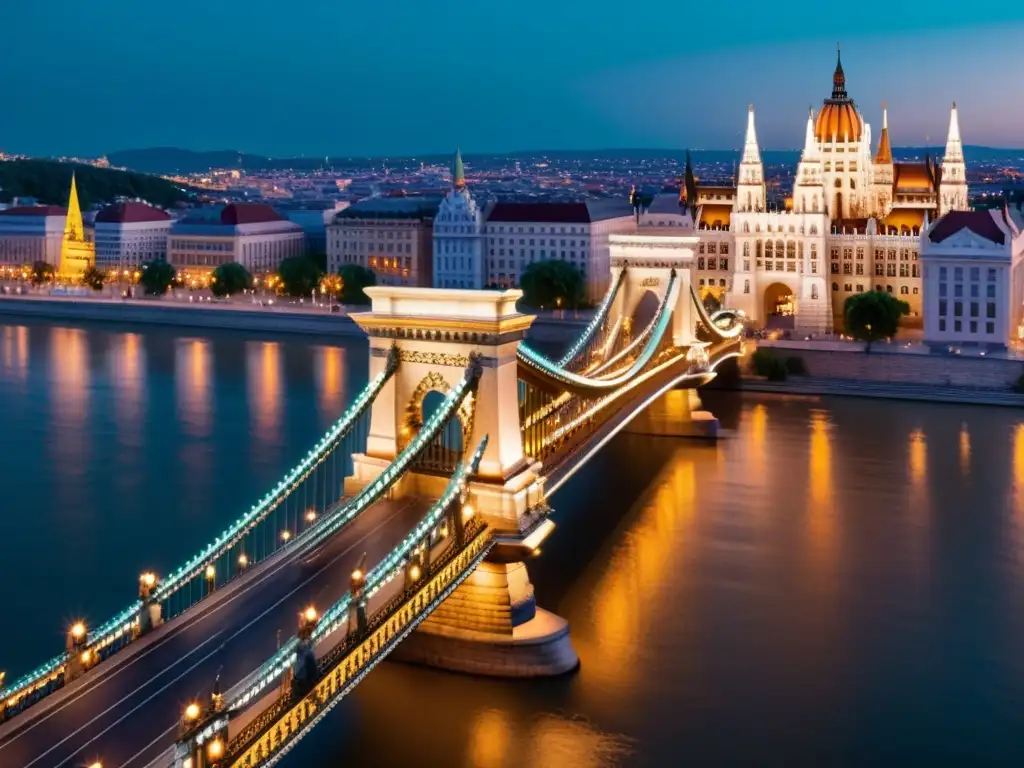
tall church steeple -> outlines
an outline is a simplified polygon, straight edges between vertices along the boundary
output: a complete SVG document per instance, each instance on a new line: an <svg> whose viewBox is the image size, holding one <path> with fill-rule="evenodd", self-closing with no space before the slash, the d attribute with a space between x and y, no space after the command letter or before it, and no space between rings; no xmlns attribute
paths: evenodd
<svg viewBox="0 0 1024 768"><path fill-rule="evenodd" d="M954 210L968 210L968 194L966 178L966 169L959 124L957 105L952 103L945 153L942 161L939 188L939 216Z"/></svg>
<svg viewBox="0 0 1024 768"><path fill-rule="evenodd" d="M64 237L65 241L76 242L85 242L85 229L77 191L76 176L73 172L71 183L65 229Z"/></svg>
<svg viewBox="0 0 1024 768"><path fill-rule="evenodd" d="M89 267L95 265L95 243L87 238L78 197L76 178L73 173L71 183L66 220L61 250L61 260L58 271L62 276L71 277L78 277Z"/></svg>
<svg viewBox="0 0 1024 768"><path fill-rule="evenodd" d="M763 211L765 207L765 187L763 166L757 140L755 126L754 107L752 103L748 108L748 117L743 152L739 169L737 183L737 198L736 209L743 212L748 211Z"/></svg>
<svg viewBox="0 0 1024 768"><path fill-rule="evenodd" d="M887 114L887 108L885 102L883 102L883 120L878 149L874 161L876 165L883 164L891 165L893 161L892 158L891 147L888 129Z"/></svg>

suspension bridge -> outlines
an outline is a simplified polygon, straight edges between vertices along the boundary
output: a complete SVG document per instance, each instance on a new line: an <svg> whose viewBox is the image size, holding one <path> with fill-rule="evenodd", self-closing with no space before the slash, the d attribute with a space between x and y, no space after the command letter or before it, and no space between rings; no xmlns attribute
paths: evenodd
<svg viewBox="0 0 1024 768"><path fill-rule="evenodd" d="M102 624L75 622L67 628L64 651L0 689L0 765L25 766L268 766L280 760L392 650L405 659L468 672L522 676L564 673L577 664L565 622L536 605L525 562L552 531L549 500L585 462L644 408L671 388L695 389L713 378L720 362L742 353L742 318L732 311L706 312L690 280L695 238L634 238L613 257L610 287L584 332L559 359L552 359L523 341L533 319L515 308L520 292L371 288L372 311L354 316L370 340L369 382L323 438L261 499L173 573L141 573L136 600ZM691 397L695 430L713 434L715 422Z"/></svg>

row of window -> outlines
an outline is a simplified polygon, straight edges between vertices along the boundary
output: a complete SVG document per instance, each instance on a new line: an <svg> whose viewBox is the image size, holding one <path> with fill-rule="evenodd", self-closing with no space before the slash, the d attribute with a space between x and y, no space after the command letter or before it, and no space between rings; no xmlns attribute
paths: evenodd
<svg viewBox="0 0 1024 768"><path fill-rule="evenodd" d="M920 278L920 269L918 264L910 264L900 263L897 270L897 263L875 263L874 268L874 276ZM853 264L844 261L841 266L841 274L863 276L865 272L864 264L860 263ZM831 262L831 274L836 275L840 274L840 265L835 262Z"/></svg>
<svg viewBox="0 0 1024 768"><path fill-rule="evenodd" d="M980 267L970 267L969 272L970 280L974 282L980 281ZM961 282L964 278L964 267L953 267L953 279ZM997 272L996 268L987 268L986 282L993 283L997 280ZM939 274L940 280L947 280L948 276L948 268L942 265L939 269Z"/></svg>
<svg viewBox="0 0 1024 768"><path fill-rule="evenodd" d="M854 285L846 282L843 286L843 291L848 292L864 293L864 285L860 284ZM915 286L912 289L907 286L900 286L899 295L919 295L919 288ZM889 293L894 293L892 285L881 286L876 284L875 290L880 292L884 290ZM832 285L832 291L837 293L840 289L839 284L834 282Z"/></svg>
<svg viewBox="0 0 1024 768"><path fill-rule="evenodd" d="M986 302L986 317L993 319L997 317L997 310L995 302ZM953 316L960 317L964 316L964 303L961 301L953 301ZM944 299L938 300L938 313L940 317L948 315L948 301ZM969 302L970 317L975 318L980 316L980 302Z"/></svg>
<svg viewBox="0 0 1024 768"><path fill-rule="evenodd" d="M964 285L961 283L953 283L953 294L954 298L962 298L964 295ZM970 298L980 298L980 290L981 286L977 283L969 284ZM986 290L986 298L990 299L994 299L996 295L996 284L989 283L985 286ZM948 294L948 283L944 282L940 282L938 286L939 290L939 296L945 298Z"/></svg>

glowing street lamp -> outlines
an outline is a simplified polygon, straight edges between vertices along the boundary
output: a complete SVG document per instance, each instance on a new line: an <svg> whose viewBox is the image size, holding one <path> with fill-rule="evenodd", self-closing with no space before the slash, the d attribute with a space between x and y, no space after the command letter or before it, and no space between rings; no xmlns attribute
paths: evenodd
<svg viewBox="0 0 1024 768"><path fill-rule="evenodd" d="M207 754L211 761L219 760L224 755L224 742L218 737L209 743L207 750Z"/></svg>
<svg viewBox="0 0 1024 768"><path fill-rule="evenodd" d="M249 561L248 557L244 552L239 555L238 559L238 563L240 567L244 568L248 566Z"/></svg>
<svg viewBox="0 0 1024 768"><path fill-rule="evenodd" d="M290 539L292 535L289 530L285 530L281 532L280 537L283 543L287 543Z"/></svg>
<svg viewBox="0 0 1024 768"><path fill-rule="evenodd" d="M216 575L216 570L213 564L206 565L205 574L206 579L211 581L215 579Z"/></svg>

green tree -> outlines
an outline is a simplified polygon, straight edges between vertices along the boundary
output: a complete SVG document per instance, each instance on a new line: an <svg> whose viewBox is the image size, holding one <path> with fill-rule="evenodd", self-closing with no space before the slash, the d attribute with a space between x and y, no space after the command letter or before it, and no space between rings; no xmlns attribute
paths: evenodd
<svg viewBox="0 0 1024 768"><path fill-rule="evenodd" d="M709 292L703 299L703 305L708 313L712 313L716 312L722 308L721 300L713 293Z"/></svg>
<svg viewBox="0 0 1024 768"><path fill-rule="evenodd" d="M316 252L310 252L306 254L306 258L311 259L318 267L322 274L327 272L327 257L326 253Z"/></svg>
<svg viewBox="0 0 1024 768"><path fill-rule="evenodd" d="M93 265L87 268L83 273L81 277L81 281L83 285L97 291L102 290L106 279L106 273Z"/></svg>
<svg viewBox="0 0 1024 768"><path fill-rule="evenodd" d="M36 261L31 265L30 280L35 285L39 285L53 280L55 273L55 269L53 265L43 261Z"/></svg>
<svg viewBox="0 0 1024 768"><path fill-rule="evenodd" d="M567 262L559 260L549 260L530 263L523 272L520 281L524 294L523 301L530 306L540 308L576 308L584 300L584 281L582 273Z"/></svg>
<svg viewBox="0 0 1024 768"><path fill-rule="evenodd" d="M155 260L142 265L139 283L143 287L145 295L165 295L176 277L176 271L174 267L165 261Z"/></svg>
<svg viewBox="0 0 1024 768"><path fill-rule="evenodd" d="M374 286L376 282L376 275L372 270L357 264L347 264L342 266L338 273L342 283L340 291L337 296L338 300L345 304L367 304L371 302L363 288Z"/></svg>
<svg viewBox="0 0 1024 768"><path fill-rule="evenodd" d="M322 274L318 266L314 260L306 256L297 256L284 259L281 263L278 272L282 292L292 297L310 297L314 289L318 287Z"/></svg>
<svg viewBox="0 0 1024 768"><path fill-rule="evenodd" d="M244 266L236 262L230 262L218 266L213 272L210 284L210 289L214 296L221 297L239 293L251 287L252 283L252 276Z"/></svg>
<svg viewBox="0 0 1024 768"><path fill-rule="evenodd" d="M847 298L844 307L844 322L846 332L859 340L866 342L866 352L870 352L872 343L890 338L896 334L900 318L910 313L909 303L898 299L887 292L871 291L860 294L856 294Z"/></svg>

